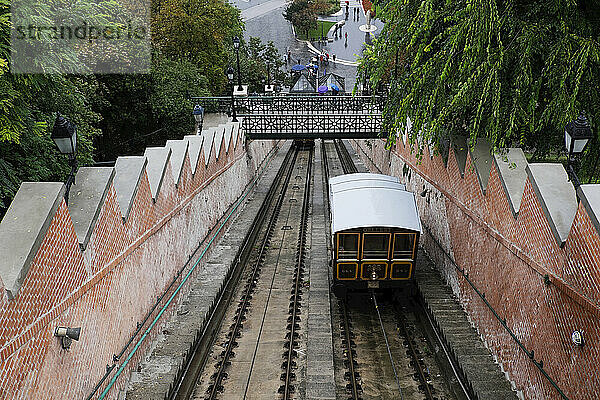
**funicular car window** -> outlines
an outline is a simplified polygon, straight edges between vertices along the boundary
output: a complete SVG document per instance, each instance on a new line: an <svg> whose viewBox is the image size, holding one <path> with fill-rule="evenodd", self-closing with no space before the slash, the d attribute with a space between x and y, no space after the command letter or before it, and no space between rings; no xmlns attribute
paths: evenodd
<svg viewBox="0 0 600 400"><path fill-rule="evenodd" d="M412 259L414 246L415 234L396 233L394 236L393 259Z"/></svg>
<svg viewBox="0 0 600 400"><path fill-rule="evenodd" d="M388 250L389 246L390 234L384 233L365 233L363 236L363 259L388 259Z"/></svg>
<svg viewBox="0 0 600 400"><path fill-rule="evenodd" d="M338 259L358 259L358 253L359 233L339 233L338 236Z"/></svg>

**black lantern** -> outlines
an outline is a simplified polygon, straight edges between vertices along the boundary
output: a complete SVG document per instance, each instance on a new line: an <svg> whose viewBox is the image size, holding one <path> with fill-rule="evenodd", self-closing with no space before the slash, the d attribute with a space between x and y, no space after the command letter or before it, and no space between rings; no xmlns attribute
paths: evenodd
<svg viewBox="0 0 600 400"><path fill-rule="evenodd" d="M74 156L76 152L76 127L67 120L58 112L52 132L51 137L57 146L60 152L70 156Z"/></svg>
<svg viewBox="0 0 600 400"><path fill-rule="evenodd" d="M196 122L196 130L197 132L201 131L203 122L204 112L204 108L198 104L196 104L192 113Z"/></svg>
<svg viewBox="0 0 600 400"><path fill-rule="evenodd" d="M238 38L237 36L233 38L233 45L236 51L237 68L238 82L238 88L237 90L241 92L243 89L241 82L240 63L239 55L240 41L239 36Z"/></svg>
<svg viewBox="0 0 600 400"><path fill-rule="evenodd" d="M590 139L594 137L589 122L582 111L577 119L568 123L565 128L565 146L568 152L567 167L567 171L569 178L573 183L576 189L580 186L580 182L576 174L578 167L578 159L585 149Z"/></svg>
<svg viewBox="0 0 600 400"><path fill-rule="evenodd" d="M68 121L59 113L58 113L52 130L51 139L53 139L59 150L63 154L69 155L69 164L71 167L71 172L66 181L65 202L68 206L68 200L70 188L75 181L75 176L77 169L76 151L77 147L77 141L76 126Z"/></svg>
<svg viewBox="0 0 600 400"><path fill-rule="evenodd" d="M582 112L577 119L568 123L565 129L565 146L569 153L569 157L576 156L582 153L589 141L593 136L589 122Z"/></svg>
<svg viewBox="0 0 600 400"><path fill-rule="evenodd" d="M232 122L238 122L236 115L235 105L233 81L234 77L234 73L233 68L229 66L226 72L227 77L229 82L231 86L231 98L232 118Z"/></svg>

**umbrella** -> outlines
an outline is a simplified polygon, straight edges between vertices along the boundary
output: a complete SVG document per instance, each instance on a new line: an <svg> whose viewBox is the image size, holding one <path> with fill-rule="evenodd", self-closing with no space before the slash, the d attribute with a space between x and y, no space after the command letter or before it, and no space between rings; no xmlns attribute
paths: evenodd
<svg viewBox="0 0 600 400"><path fill-rule="evenodd" d="M328 87L326 86L319 86L318 88L318 92L324 94L322 93L326 93L328 91Z"/></svg>
<svg viewBox="0 0 600 400"><path fill-rule="evenodd" d="M330 86L332 90L336 91L340 91L340 88L336 85L335 84L331 84Z"/></svg>
<svg viewBox="0 0 600 400"><path fill-rule="evenodd" d="M294 65L290 68L294 71L301 71L305 69L306 68L305 66L300 64L295 64L297 65Z"/></svg>

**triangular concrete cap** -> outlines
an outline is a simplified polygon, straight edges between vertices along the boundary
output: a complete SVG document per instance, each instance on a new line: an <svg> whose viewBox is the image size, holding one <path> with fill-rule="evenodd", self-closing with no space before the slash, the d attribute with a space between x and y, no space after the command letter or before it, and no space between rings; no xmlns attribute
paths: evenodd
<svg viewBox="0 0 600 400"><path fill-rule="evenodd" d="M144 155L147 157L148 161L146 168L152 196L153 200L156 201L161 188L167 166L172 152L170 148L166 147L151 147L146 149Z"/></svg>
<svg viewBox="0 0 600 400"><path fill-rule="evenodd" d="M524 154L520 148L510 148L506 149L501 149L498 153L494 154L494 162L498 171L499 177L505 192L509 200L510 207L514 217L516 217L519 211L527 177L526 167L528 163Z"/></svg>
<svg viewBox="0 0 600 400"><path fill-rule="evenodd" d="M526 170L529 179L538 198L556 240L561 246L565 243L571 228L577 209L577 200L574 188L572 184L569 180L566 172L562 164L550 163L527 164Z"/></svg>
<svg viewBox="0 0 600 400"><path fill-rule="evenodd" d="M189 142L186 140L169 140L165 143L167 148L171 149L171 168L173 177L176 185L178 185L180 181L186 154L188 150Z"/></svg>

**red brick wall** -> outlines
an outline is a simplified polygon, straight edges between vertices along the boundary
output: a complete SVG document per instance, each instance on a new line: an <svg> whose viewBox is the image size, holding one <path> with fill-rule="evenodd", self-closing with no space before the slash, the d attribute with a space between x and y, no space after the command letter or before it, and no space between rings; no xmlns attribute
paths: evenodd
<svg viewBox="0 0 600 400"><path fill-rule="evenodd" d="M502 326L444 253L453 258L458 266L468 272L470 278L529 351L534 349L536 361L543 360L543 367L570 399L600 399L600 343L598 339L600 332L600 236L581 202L568 238L562 249L556 242L530 181L526 182L518 217L513 216L496 167L492 166L486 193L481 190L471 159L467 159L464 177L461 177L454 152L450 152L447 167L440 156L430 157L427 148L420 163L400 138L391 151L385 150L383 141L353 141L352 144L370 169L399 176L409 189L415 192L426 233L423 238L424 246L457 295L479 332L510 378L528 399L559 399L559 395ZM585 347L577 347L570 341L573 330L584 330ZM404 164L410 167L410 174L403 174ZM544 277L547 273L552 284L545 284ZM424 189L429 189L424 198L419 195Z"/></svg>
<svg viewBox="0 0 600 400"><path fill-rule="evenodd" d="M251 158L247 158L242 135L234 149L231 145L227 154L223 144L217 160L213 150L207 167L201 150L196 173L192 175L190 159L186 157L179 185L175 185L169 163L156 203L152 201L148 179L144 172L127 221L123 222L114 187L110 188L86 250L81 252L67 206L63 201L55 215L16 298L10 302L5 294L0 300L0 399L40 399L85 398L103 375L107 364L112 364L112 355L118 353L155 302L212 227L241 194L260 164L275 146L275 142L252 142L249 148ZM59 340L53 336L54 328L60 325L82 327L81 338L67 351L61 348ZM125 385L129 374L125 373L118 381L108 398L116 398ZM133 367L145 351L143 346L129 366Z"/></svg>

